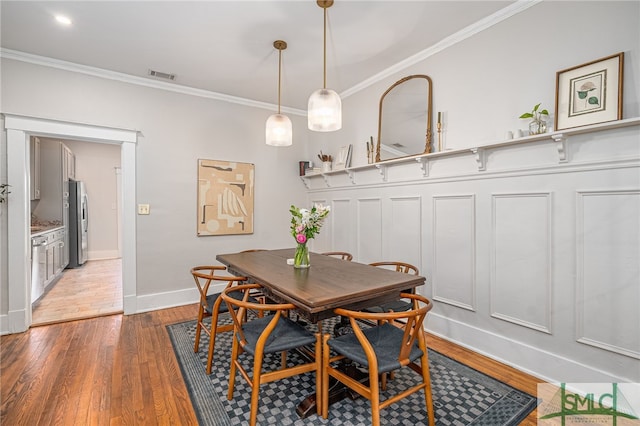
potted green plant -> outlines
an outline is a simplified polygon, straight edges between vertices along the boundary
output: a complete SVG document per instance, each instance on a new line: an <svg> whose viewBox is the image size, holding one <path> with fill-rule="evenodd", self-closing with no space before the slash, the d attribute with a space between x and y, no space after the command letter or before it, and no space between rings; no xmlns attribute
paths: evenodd
<svg viewBox="0 0 640 426"><path fill-rule="evenodd" d="M531 112L527 112L522 114L519 118L524 119L531 118L532 120L529 124L529 135L541 134L546 132L546 120L542 117L550 115L546 109L539 110L541 103L537 103L534 107Z"/></svg>

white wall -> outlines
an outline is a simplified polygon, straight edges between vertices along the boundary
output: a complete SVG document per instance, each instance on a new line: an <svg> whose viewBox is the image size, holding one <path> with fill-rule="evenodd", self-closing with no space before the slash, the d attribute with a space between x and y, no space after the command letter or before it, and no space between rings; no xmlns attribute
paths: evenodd
<svg viewBox="0 0 640 426"><path fill-rule="evenodd" d="M640 322L637 306L640 302L639 252L640 134L639 126L571 137L568 143L568 164L558 158L563 145L550 139L485 151L486 170L478 169L479 156L461 148L483 146L502 141L506 131L527 127L527 121L516 118L540 102L554 115L556 72L620 52L625 52L623 118L640 117L640 2L549 2L544 1L343 100L343 130L324 140L323 152L333 152L346 143L354 143L353 174L337 173L330 175L328 186L321 177L309 178L308 201L323 200L335 208L321 244L349 249L358 261L403 260L417 264L428 283L422 291L437 301L427 325L429 330L540 377L559 382L640 381ZM377 136L378 97L394 82L410 74L428 74L433 80L433 109L444 114L446 148L459 149L450 155L430 157L422 164L411 161L385 169L366 166L365 141Z"/></svg>
<svg viewBox="0 0 640 426"><path fill-rule="evenodd" d="M2 59L2 112L110 127L137 129L140 133L137 146L137 201L151 205L151 215L137 217L137 295L146 298L143 307L161 307L163 303L177 302L172 292L193 291L193 281L188 271L192 265L214 263L216 254L254 247L277 248L291 246L288 211L290 204L304 203L304 188L298 177L298 161L304 158L305 132L296 130L306 127L304 118L291 116L296 133L293 147L284 148L267 147L264 143L264 123L272 111L263 110L108 80L11 60ZM197 162L199 158L252 162L256 165L256 186L254 235L196 237L196 192ZM6 275L3 271L2 294L6 294ZM0 313L7 313L4 296ZM162 303L152 298L162 294Z"/></svg>
<svg viewBox="0 0 640 426"><path fill-rule="evenodd" d="M434 81L434 111L444 112L446 147L453 148L477 146L501 139L506 131L527 126L518 116L539 102L553 111L556 71L625 51L624 117L639 117L640 2L542 2L344 99L343 130L321 135L298 131L293 149L272 149L263 145L263 124L270 112L95 78L9 60L2 60L2 107L5 112L140 130L137 161L138 202L151 204L152 215L138 217L138 294L148 296L192 287L186 270L193 264L212 261L217 253L251 247L290 246L288 205L303 202L304 190L297 177L297 160L313 157L321 149L328 154L347 143L354 143L353 165L366 164L364 142L377 135L378 99L386 88L404 75L424 73ZM637 126L616 132L613 138L595 141L589 134L581 139L593 169L588 175L573 169L572 174L531 172L483 178L472 155L432 163L431 177L388 185L351 183L348 178L333 191L311 189L306 201L329 201L334 208L329 225L316 241L319 250L330 247L351 250L361 262L394 256L417 263L431 280L437 256L434 238L433 214L444 213L457 237L478 238L464 243L465 267L451 289L462 304L472 302L475 310L440 302L429 325L446 336L512 364L558 381L625 379L639 381L637 359L578 341L577 326L596 325L575 317L575 285L597 285L591 281L576 281L577 251L564 245L581 241L575 200L592 201L582 195L603 190L609 195L623 187L632 202L638 189ZM195 178L197 158L229 159L256 162L256 230L253 236L195 238ZM545 310L522 311L520 320L549 328L552 334L499 317L510 302L491 293L491 289L505 285L505 269L491 269L505 258L490 255L497 246L500 254L532 248L532 259L543 259L534 272L547 271L551 297ZM490 156L491 164L508 169L558 167L557 144L551 143L540 150L517 146L508 157ZM613 155L621 142L634 155L624 170L598 171L602 147L610 147ZM515 213L535 229L546 232L520 244L492 238L516 233ZM620 335L607 336L599 324L595 338L621 344ZM451 179L451 171L470 169L475 170L470 179ZM515 286L541 296L530 277ZM548 224L526 215L528 205L548 219ZM620 244L625 231L616 228L609 243ZM506 219L496 229L491 219L506 212ZM305 129L304 119L293 116L294 129ZM448 291L447 274L440 277L439 290ZM590 212L596 215L607 208L599 203ZM633 318L633 312L622 310L622 319ZM449 176L449 181L435 179L439 172ZM631 282L631 296L637 293L637 282ZM636 340L621 342L635 349ZM307 142L316 148L309 151L303 147ZM377 179L379 174L374 168L369 172ZM413 163L409 174L420 169ZM6 294L6 278L0 296Z"/></svg>
<svg viewBox="0 0 640 426"><path fill-rule="evenodd" d="M351 252L359 263L394 259L416 265L427 282L418 291L434 300L435 306L426 322L427 330L547 380L559 382L640 382L640 237L640 119L627 121L628 127L601 130L591 133L569 135L557 143L550 135L531 138L516 143L485 147L484 162L479 163L471 150L458 150L425 159L424 170L412 159L386 166L361 166L348 174L336 171L325 178L319 176L308 177L309 201L322 201L332 206L332 214L318 241L324 247L339 247ZM557 148L563 143L566 148L563 157Z"/></svg>
<svg viewBox="0 0 640 426"><path fill-rule="evenodd" d="M365 142L372 136L377 140L378 108L380 97L391 84L405 76L415 74L426 74L433 79L433 125L435 133L436 112L442 110L444 123L443 137L446 148L458 149L502 140L507 130L526 129L529 121L518 119L521 114L529 111L539 102L552 113L549 124L553 125L556 72L620 52L625 52L623 111L624 117L640 117L640 3L636 1L543 1L481 32L439 51L426 59L363 90L343 99L343 129L314 142L326 152L337 152L338 148L346 143L355 144L352 165L366 164Z"/></svg>

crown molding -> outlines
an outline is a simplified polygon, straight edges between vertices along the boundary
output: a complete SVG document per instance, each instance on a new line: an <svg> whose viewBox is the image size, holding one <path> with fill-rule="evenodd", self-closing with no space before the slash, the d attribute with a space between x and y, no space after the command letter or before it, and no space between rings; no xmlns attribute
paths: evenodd
<svg viewBox="0 0 640 426"><path fill-rule="evenodd" d="M544 0L517 0L517 1L489 16L482 19L443 39L439 42L428 48L376 74L356 85L340 93L340 98L345 98L365 89L370 86L426 59L445 49L450 47L523 11L543 1Z"/></svg>
<svg viewBox="0 0 640 426"><path fill-rule="evenodd" d="M97 77L193 96L226 102L273 111L278 109L277 105L206 90L193 88L173 83L169 83L88 66L4 48L0 48L0 57ZM426 59L445 49L454 45L523 11L545 0L517 0L512 4L440 41L434 45L376 74L356 85L340 93L340 98L346 98L365 89L378 82ZM280 111L293 115L306 116L308 111L282 106Z"/></svg>
<svg viewBox="0 0 640 426"><path fill-rule="evenodd" d="M278 109L277 105L200 89L193 88L131 75L88 66L4 48L0 48L0 58L9 59L92 76L142 86L198 97L205 98L273 111ZM281 107L281 111L295 115L306 116L308 112L298 109L285 107Z"/></svg>

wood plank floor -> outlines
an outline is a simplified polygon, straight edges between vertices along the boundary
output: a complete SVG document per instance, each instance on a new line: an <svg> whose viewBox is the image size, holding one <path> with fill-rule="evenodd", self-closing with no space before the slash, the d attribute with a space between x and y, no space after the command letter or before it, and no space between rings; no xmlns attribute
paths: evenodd
<svg viewBox="0 0 640 426"><path fill-rule="evenodd" d="M89 260L82 267L73 269L66 269L61 277L34 306L32 312L32 325L40 325L73 320L89 318L123 312L121 259Z"/></svg>
<svg viewBox="0 0 640 426"><path fill-rule="evenodd" d="M0 337L0 372L2 385L0 389L0 425L168 425L196 425L197 421L171 345L165 325L196 318L196 304L129 316L115 315L32 328L24 333ZM540 380L436 337L428 335L428 345L434 349L532 395L536 395L536 385ZM530 426L536 425L536 416L534 411L522 424ZM314 418L309 418L309 424L313 424Z"/></svg>

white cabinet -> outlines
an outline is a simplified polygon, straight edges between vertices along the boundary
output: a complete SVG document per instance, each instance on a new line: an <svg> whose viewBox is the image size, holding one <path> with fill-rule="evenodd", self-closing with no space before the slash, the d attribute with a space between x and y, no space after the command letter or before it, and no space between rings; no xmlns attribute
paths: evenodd
<svg viewBox="0 0 640 426"><path fill-rule="evenodd" d="M40 139L36 137L32 137L30 140L30 181L29 185L30 191L30 200L39 200L41 191L40 186L40 175L41 177L40 166L41 161L40 158L40 147L41 143Z"/></svg>
<svg viewBox="0 0 640 426"><path fill-rule="evenodd" d="M66 145L62 144L63 154L65 164L63 169L63 173L66 177L66 180L71 179L75 180L75 155Z"/></svg>

